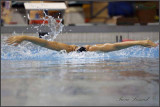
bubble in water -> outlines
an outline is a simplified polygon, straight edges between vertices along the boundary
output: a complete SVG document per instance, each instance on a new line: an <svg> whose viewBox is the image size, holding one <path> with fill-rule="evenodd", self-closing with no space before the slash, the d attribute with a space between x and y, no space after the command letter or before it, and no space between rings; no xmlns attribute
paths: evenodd
<svg viewBox="0 0 160 107"><path fill-rule="evenodd" d="M28 19L31 20L29 13L27 13Z"/></svg>
<svg viewBox="0 0 160 107"><path fill-rule="evenodd" d="M36 26L33 28L38 28L40 26Z"/></svg>
<svg viewBox="0 0 160 107"><path fill-rule="evenodd" d="M16 34L15 30L12 34L12 36L16 35Z"/></svg>

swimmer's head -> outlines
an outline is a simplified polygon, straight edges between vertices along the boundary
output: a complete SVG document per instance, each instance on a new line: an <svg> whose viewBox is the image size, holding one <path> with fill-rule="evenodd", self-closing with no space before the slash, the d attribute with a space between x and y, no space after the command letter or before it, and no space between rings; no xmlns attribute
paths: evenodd
<svg viewBox="0 0 160 107"><path fill-rule="evenodd" d="M80 52L87 51L85 47L81 47L77 49L77 52Z"/></svg>

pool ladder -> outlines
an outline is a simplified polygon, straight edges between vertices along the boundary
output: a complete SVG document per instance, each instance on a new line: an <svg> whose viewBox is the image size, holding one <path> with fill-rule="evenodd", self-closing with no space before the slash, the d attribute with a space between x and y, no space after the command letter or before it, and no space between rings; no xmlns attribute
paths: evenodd
<svg viewBox="0 0 160 107"><path fill-rule="evenodd" d="M119 41L117 34L116 36L116 42L122 42L122 36L120 34L120 39Z"/></svg>

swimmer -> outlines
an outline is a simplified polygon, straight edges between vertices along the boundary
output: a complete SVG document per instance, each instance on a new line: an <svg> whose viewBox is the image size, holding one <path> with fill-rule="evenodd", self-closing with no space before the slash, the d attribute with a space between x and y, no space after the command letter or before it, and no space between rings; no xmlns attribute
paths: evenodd
<svg viewBox="0 0 160 107"><path fill-rule="evenodd" d="M12 45L12 43L15 47L16 46L22 42L24 41L28 41L32 43L49 49L58 51L65 50L68 52L77 51L77 52L90 51L96 51L107 52L119 50L127 48L132 46L139 45L146 47L155 47L158 45L156 44L150 40L146 40L130 41L114 43L97 44L93 45L86 45L81 47L74 45L70 45L54 41L48 41L44 39L32 36L28 36L24 35L21 36L14 36L10 37L5 41L9 44L7 45Z"/></svg>

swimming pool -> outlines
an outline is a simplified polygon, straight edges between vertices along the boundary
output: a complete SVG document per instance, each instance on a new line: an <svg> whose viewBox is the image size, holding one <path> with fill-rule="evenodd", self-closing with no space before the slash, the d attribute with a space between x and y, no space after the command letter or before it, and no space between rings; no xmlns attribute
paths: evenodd
<svg viewBox="0 0 160 107"><path fill-rule="evenodd" d="M100 105L109 106L120 106L129 105L138 106L138 105L149 106L147 105L155 106L159 105L159 81L158 83L159 75L159 45L155 48L147 48L139 46L135 46L125 49L117 51L105 53L93 52L89 52L75 53L77 52L66 53L62 51L58 52L39 47L29 43L24 42L21 46L15 47L6 45L4 41L7 37L2 35L1 46L1 99L2 105L36 105L47 106L60 105L77 106L92 105L96 106Z"/></svg>

